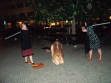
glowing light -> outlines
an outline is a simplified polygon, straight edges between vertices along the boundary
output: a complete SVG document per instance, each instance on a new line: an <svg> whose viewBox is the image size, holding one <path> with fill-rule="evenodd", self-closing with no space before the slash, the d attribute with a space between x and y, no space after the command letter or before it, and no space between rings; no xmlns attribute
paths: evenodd
<svg viewBox="0 0 111 83"><path fill-rule="evenodd" d="M23 22L19 22L19 25L23 24L21 23Z"/></svg>
<svg viewBox="0 0 111 83"><path fill-rule="evenodd" d="M96 20L100 20L100 18L96 18ZM94 20L93 18L92 20Z"/></svg>
<svg viewBox="0 0 111 83"><path fill-rule="evenodd" d="M24 23L28 24L28 21L24 21Z"/></svg>
<svg viewBox="0 0 111 83"><path fill-rule="evenodd" d="M66 23L68 23L68 20L66 20Z"/></svg>
<svg viewBox="0 0 111 83"><path fill-rule="evenodd" d="M4 21L4 25L6 25L6 21Z"/></svg>
<svg viewBox="0 0 111 83"><path fill-rule="evenodd" d="M59 25L59 22L57 22L57 25Z"/></svg>
<svg viewBox="0 0 111 83"><path fill-rule="evenodd" d="M98 20L100 20L100 18L95 19Z"/></svg>
<svg viewBox="0 0 111 83"><path fill-rule="evenodd" d="M34 20L30 20L29 23L32 24L34 23Z"/></svg>
<svg viewBox="0 0 111 83"><path fill-rule="evenodd" d="M71 22L72 24L72 21Z"/></svg>
<svg viewBox="0 0 111 83"><path fill-rule="evenodd" d="M55 23L51 23L52 26L56 24Z"/></svg>
<svg viewBox="0 0 111 83"><path fill-rule="evenodd" d="M11 26L11 23L8 23L8 26Z"/></svg>
<svg viewBox="0 0 111 83"><path fill-rule="evenodd" d="M46 29L46 27L43 28Z"/></svg>
<svg viewBox="0 0 111 83"><path fill-rule="evenodd" d="M111 16L108 18L111 19Z"/></svg>

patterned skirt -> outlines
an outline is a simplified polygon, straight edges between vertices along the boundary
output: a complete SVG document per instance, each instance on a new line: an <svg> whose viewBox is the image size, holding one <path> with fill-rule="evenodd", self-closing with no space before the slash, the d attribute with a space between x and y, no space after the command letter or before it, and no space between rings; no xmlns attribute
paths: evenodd
<svg viewBox="0 0 111 83"><path fill-rule="evenodd" d="M32 49L28 49L26 50L22 50L22 55L23 57L31 55L34 55Z"/></svg>
<svg viewBox="0 0 111 83"><path fill-rule="evenodd" d="M97 50L101 48L100 41L98 37L97 36L96 34L94 37L89 38L89 42L90 50Z"/></svg>

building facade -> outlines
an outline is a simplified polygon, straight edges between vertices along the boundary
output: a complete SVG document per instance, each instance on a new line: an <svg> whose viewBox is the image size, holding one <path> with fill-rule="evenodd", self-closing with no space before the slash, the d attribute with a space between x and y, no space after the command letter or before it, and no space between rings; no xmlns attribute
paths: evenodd
<svg viewBox="0 0 111 83"><path fill-rule="evenodd" d="M21 24L21 22L27 21L27 17L33 15L34 13L33 9L30 7L29 6L27 3L27 0L4 0L6 1L2 1L0 4L0 21L1 19L3 24L3 21L7 23L6 24L8 27L8 29L11 24L11 28L12 27L16 26L17 23Z"/></svg>

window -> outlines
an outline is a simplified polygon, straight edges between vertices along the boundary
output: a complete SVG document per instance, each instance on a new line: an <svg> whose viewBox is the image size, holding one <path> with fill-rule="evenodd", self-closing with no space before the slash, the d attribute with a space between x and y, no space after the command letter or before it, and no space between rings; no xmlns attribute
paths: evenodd
<svg viewBox="0 0 111 83"><path fill-rule="evenodd" d="M17 14L12 14L11 16L12 20L13 18L17 18Z"/></svg>
<svg viewBox="0 0 111 83"><path fill-rule="evenodd" d="M4 8L3 6L3 11L5 11L9 8L6 6Z"/></svg>
<svg viewBox="0 0 111 83"><path fill-rule="evenodd" d="M4 16L4 19L9 19L9 15L5 15L7 16Z"/></svg>
<svg viewBox="0 0 111 83"><path fill-rule="evenodd" d="M11 7L10 5L11 9L15 9L15 5L11 5Z"/></svg>
<svg viewBox="0 0 111 83"><path fill-rule="evenodd" d="M23 7L23 3L18 3L17 6L17 8L22 8Z"/></svg>
<svg viewBox="0 0 111 83"><path fill-rule="evenodd" d="M29 5L26 1L26 6L30 6Z"/></svg>
<svg viewBox="0 0 111 83"><path fill-rule="evenodd" d="M15 5L12 5L8 6L8 8L9 10L14 9L15 9Z"/></svg>
<svg viewBox="0 0 111 83"><path fill-rule="evenodd" d="M30 11L32 12L27 12L27 14L28 16L32 16L34 13L34 11Z"/></svg>
<svg viewBox="0 0 111 83"><path fill-rule="evenodd" d="M20 13L19 16L19 18L21 18L25 17L25 13Z"/></svg>

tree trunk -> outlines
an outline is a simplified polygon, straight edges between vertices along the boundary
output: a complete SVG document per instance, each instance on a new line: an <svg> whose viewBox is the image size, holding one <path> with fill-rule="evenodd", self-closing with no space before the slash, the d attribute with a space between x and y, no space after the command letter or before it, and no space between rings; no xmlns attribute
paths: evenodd
<svg viewBox="0 0 111 83"><path fill-rule="evenodd" d="M73 21L72 19L72 34L76 34L76 28L75 19L75 17ZM76 37L72 37L72 40L76 40Z"/></svg>

